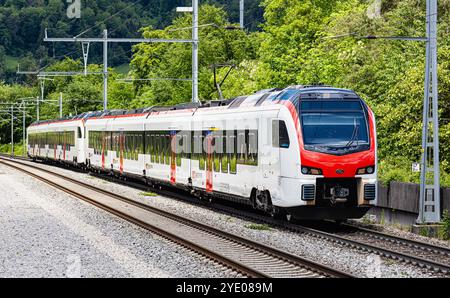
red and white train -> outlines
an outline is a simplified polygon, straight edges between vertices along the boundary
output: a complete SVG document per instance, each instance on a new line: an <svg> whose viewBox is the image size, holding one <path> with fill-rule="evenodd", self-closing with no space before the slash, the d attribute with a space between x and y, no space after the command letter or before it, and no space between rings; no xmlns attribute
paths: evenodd
<svg viewBox="0 0 450 298"><path fill-rule="evenodd" d="M106 172L119 176L131 176L155 185L164 184L189 190L200 197L216 197L244 203L274 215L284 215L304 219L336 219L361 218L377 201L377 143L374 113L354 91L325 87L292 86L282 90L265 90L249 96L238 97L232 100L211 102L206 105L189 104L170 107L158 107L129 111L91 112L68 119L34 123L28 129L28 155L34 159L49 160L73 164L87 169Z"/></svg>

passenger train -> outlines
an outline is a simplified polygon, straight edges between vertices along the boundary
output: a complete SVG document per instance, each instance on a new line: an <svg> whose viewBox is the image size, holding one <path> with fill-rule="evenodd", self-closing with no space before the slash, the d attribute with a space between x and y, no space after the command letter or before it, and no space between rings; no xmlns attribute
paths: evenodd
<svg viewBox="0 0 450 298"><path fill-rule="evenodd" d="M33 123L27 130L28 155L35 160L51 161L72 164L90 171L98 171L121 177L131 177L143 180L150 185L166 185L187 190L201 198L220 198L246 204L275 216L303 219L333 219L338 220L362 217L377 201L377 146L375 116L368 106L354 91L320 86L291 86L283 90L277 89L264 90L251 95L223 101L212 101L205 104L184 104L171 107L153 107L129 111L88 112L71 118Z"/></svg>

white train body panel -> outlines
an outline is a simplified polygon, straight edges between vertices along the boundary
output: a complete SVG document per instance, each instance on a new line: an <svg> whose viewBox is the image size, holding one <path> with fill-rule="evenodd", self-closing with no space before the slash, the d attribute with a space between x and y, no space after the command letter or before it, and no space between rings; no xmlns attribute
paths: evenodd
<svg viewBox="0 0 450 298"><path fill-rule="evenodd" d="M30 157L38 157L53 160L71 163L76 163L84 161L84 124L82 120L78 119L76 120L72 120L56 122L51 122L28 127L28 141L27 152ZM30 135L34 134L38 134L41 138L45 136L45 143L41 146L30 143ZM49 143L48 137L49 139L50 134L55 134L51 146ZM61 135L65 133L69 133L64 137Z"/></svg>
<svg viewBox="0 0 450 298"><path fill-rule="evenodd" d="M368 206L376 204L377 180L376 153L376 130L374 114L357 95L348 90L319 88L303 92L318 92L318 99L305 97L304 101L312 106L319 100L322 106L341 104L349 107L352 121L361 121L352 135L353 123L336 123L342 127L337 128L324 121L306 130L302 121L311 121L317 114L333 120L348 117L339 110L308 110L308 105L302 110L301 96L287 100L270 98L270 93L259 93L224 106L174 109L151 109L146 112L131 114L97 114L82 120L37 125L29 127L28 134L73 131L77 137L75 145L65 152L61 146L51 149L47 143L43 148L29 146L28 153L33 157L77 162L92 168L117 175L128 175L145 180L153 184L161 183L188 189L203 196L215 196L256 205L268 198L269 202L263 202L267 206L297 211L300 217L309 218L309 212L317 211L318 218L344 218L359 217L366 212ZM348 129L348 146L328 149L311 147L307 142L319 129L325 129L339 135L339 130ZM359 139L359 126L367 127L366 145L354 144L354 134ZM348 198L349 202L340 204L332 200ZM194 151L198 142L201 148L199 152ZM335 94L340 94L341 98L334 101ZM289 89L293 95L298 89ZM341 113L334 119L332 113Z"/></svg>

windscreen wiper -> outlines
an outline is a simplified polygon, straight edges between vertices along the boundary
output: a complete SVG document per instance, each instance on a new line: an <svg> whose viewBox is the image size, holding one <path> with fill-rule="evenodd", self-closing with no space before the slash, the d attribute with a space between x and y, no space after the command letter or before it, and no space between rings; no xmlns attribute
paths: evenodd
<svg viewBox="0 0 450 298"><path fill-rule="evenodd" d="M360 138L358 138L359 130L359 122L357 125L356 120L355 118L354 121L354 128L351 139L346 145L345 147L349 147L350 146L358 139Z"/></svg>

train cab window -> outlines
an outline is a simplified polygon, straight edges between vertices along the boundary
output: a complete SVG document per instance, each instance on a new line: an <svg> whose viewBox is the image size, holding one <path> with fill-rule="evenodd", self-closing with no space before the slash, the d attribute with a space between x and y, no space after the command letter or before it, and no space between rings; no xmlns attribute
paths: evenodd
<svg viewBox="0 0 450 298"><path fill-rule="evenodd" d="M286 124L284 121L278 120L273 120L272 123L272 143L273 147L280 148L289 148L290 146L290 142Z"/></svg>

